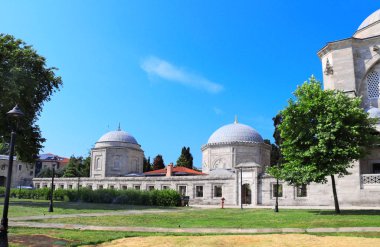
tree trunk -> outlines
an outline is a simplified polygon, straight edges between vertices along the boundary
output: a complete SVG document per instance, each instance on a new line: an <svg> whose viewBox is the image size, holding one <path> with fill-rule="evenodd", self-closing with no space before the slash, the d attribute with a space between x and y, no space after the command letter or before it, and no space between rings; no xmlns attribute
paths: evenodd
<svg viewBox="0 0 380 247"><path fill-rule="evenodd" d="M279 181L277 177L276 184L276 189L277 191L276 196L275 207L274 212L279 212L278 205L278 198L279 190L278 192L279 185Z"/></svg>
<svg viewBox="0 0 380 247"><path fill-rule="evenodd" d="M336 187L334 175L331 175L332 186L334 199L335 208L335 212L338 214L340 214L340 211L338 199L336 189Z"/></svg>

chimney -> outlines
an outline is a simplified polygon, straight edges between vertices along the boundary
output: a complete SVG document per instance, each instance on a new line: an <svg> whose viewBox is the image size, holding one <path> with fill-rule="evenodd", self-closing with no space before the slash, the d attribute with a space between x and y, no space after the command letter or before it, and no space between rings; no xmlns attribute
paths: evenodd
<svg viewBox="0 0 380 247"><path fill-rule="evenodd" d="M166 177L171 177L172 176L173 164L174 163L169 163L171 164L167 165L167 168Z"/></svg>

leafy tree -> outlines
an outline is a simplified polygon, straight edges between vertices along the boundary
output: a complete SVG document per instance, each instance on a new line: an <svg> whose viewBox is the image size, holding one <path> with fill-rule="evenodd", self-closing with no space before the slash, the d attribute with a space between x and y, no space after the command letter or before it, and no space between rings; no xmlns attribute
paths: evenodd
<svg viewBox="0 0 380 247"><path fill-rule="evenodd" d="M43 168L36 176L36 177L43 178L51 178L52 176L52 169L48 168ZM64 173L65 168L55 169L55 177L62 177Z"/></svg>
<svg viewBox="0 0 380 247"><path fill-rule="evenodd" d="M151 171L152 165L150 161L150 157L149 156L147 160L144 156L143 161L143 172L146 172Z"/></svg>
<svg viewBox="0 0 380 247"><path fill-rule="evenodd" d="M78 158L74 156L71 156L68 164L66 165L65 170L63 176L64 177L81 177L80 167L82 163L83 159L82 157L78 157Z"/></svg>
<svg viewBox="0 0 380 247"><path fill-rule="evenodd" d="M180 156L177 160L177 161L176 165L179 166L186 167L192 169L193 167L193 157L191 153L190 152L190 147L183 147L181 151L181 155Z"/></svg>
<svg viewBox="0 0 380 247"><path fill-rule="evenodd" d="M165 168L164 161L162 155L159 154L154 158L153 163L153 170L157 170Z"/></svg>
<svg viewBox="0 0 380 247"><path fill-rule="evenodd" d="M0 34L0 93L1 97L0 110L0 135L3 135L5 140L10 141L10 129L15 127L13 122L6 117L6 113L10 110L17 104L24 113L24 117L20 119L16 128L19 133L19 137L16 141L16 152L20 160L31 163L34 162L45 140L42 136L37 121L45 102L50 100L51 95L62 85L61 78L55 75L56 68L52 67L47 67L45 58L39 55L32 47L21 40L17 39L10 35Z"/></svg>
<svg viewBox="0 0 380 247"><path fill-rule="evenodd" d="M7 155L9 152L9 147L8 143L4 142L0 140L0 155Z"/></svg>
<svg viewBox="0 0 380 247"><path fill-rule="evenodd" d="M361 103L361 98L351 98L342 92L330 90L323 90L320 83L312 76L309 81L298 87L294 93L295 99L290 99L286 108L281 111L282 121L278 127L282 139L281 148L281 152L284 158L279 174L280 178L294 185L308 184L312 182L321 183L327 183L327 177L331 178L336 213L340 213L334 175L341 177L349 174L348 168L352 167L352 161L362 158L368 151L370 146L377 141L374 125L376 120L369 118L367 113L360 107Z"/></svg>
<svg viewBox="0 0 380 247"><path fill-rule="evenodd" d="M80 175L80 177L90 177L90 173L91 159L90 155L84 159L81 159L84 161L80 164L79 165L79 170L78 168Z"/></svg>
<svg viewBox="0 0 380 247"><path fill-rule="evenodd" d="M271 146L270 161L270 166L276 166L278 164L280 157L280 151L279 146L273 143L271 143L271 141L267 139L265 139L264 142L265 143Z"/></svg>
<svg viewBox="0 0 380 247"><path fill-rule="evenodd" d="M278 114L273 119L272 118L275 129L273 136L275 140L275 144L271 144L271 157L270 166L267 171L271 175L276 178L276 188L278 192L279 186L279 180L281 168L281 164L283 160L280 149L280 145L282 141L278 127L281 122L282 122L282 118L280 114ZM274 211L279 213L278 202L278 197L279 193L275 193L275 207Z"/></svg>

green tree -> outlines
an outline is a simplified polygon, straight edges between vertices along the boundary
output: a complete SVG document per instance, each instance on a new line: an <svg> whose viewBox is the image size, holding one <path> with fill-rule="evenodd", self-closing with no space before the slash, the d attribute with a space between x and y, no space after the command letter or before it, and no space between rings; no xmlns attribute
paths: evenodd
<svg viewBox="0 0 380 247"><path fill-rule="evenodd" d="M16 141L16 152L20 160L27 162L34 162L45 140L42 136L37 121L45 102L50 100L51 95L62 85L61 78L55 75L56 68L52 67L47 67L45 58L39 55L32 47L21 40L17 39L10 35L0 34L0 93L1 97L0 110L0 134L8 143L10 139L10 130L13 123L6 117L6 113L11 110L17 103L25 115L19 122L17 128L20 137Z"/></svg>
<svg viewBox="0 0 380 247"><path fill-rule="evenodd" d="M352 161L357 160L365 156L372 144L378 141L374 134L376 131L374 127L376 120L369 118L367 113L361 107L361 98L352 98L339 91L327 90L323 90L320 83L312 76L309 81L298 87L294 93L295 99L290 99L286 108L281 111L282 121L278 127L282 139L281 148L281 152L284 158L279 173L280 178L294 185L308 184L312 182L321 183L327 183L327 177L331 178L335 209L336 213L340 213L334 175L341 177L349 174L348 168L352 167Z"/></svg>
<svg viewBox="0 0 380 247"><path fill-rule="evenodd" d="M48 168L43 168L36 176L36 177L43 178L51 178L52 176L52 169ZM63 176L65 169L66 168L62 168L58 169L55 169L55 177L57 177L58 178Z"/></svg>
<svg viewBox="0 0 380 247"><path fill-rule="evenodd" d="M278 127L282 120L281 114L277 114L273 119L272 118L275 129L273 136L275 140L274 144L269 143L267 144L271 144L271 155L270 166L267 170L267 172L276 178L276 189L278 192L279 186L279 180L280 176L281 164L283 160L281 153L280 146L282 142L282 141ZM274 211L279 213L278 197L279 193L275 193L275 207Z"/></svg>
<svg viewBox="0 0 380 247"><path fill-rule="evenodd" d="M154 158L153 163L153 170L157 170L165 168L164 161L162 155L159 154Z"/></svg>
<svg viewBox="0 0 380 247"><path fill-rule="evenodd" d="M151 171L152 165L150 161L150 157L149 156L147 160L144 156L143 161L143 172L146 172Z"/></svg>
<svg viewBox="0 0 380 247"><path fill-rule="evenodd" d="M63 177L82 177L81 170L81 166L84 158L80 157L71 156L69 162L66 166L64 172Z"/></svg>
<svg viewBox="0 0 380 247"><path fill-rule="evenodd" d="M0 155L7 155L9 152L9 147L8 143L7 143L0 139Z"/></svg>
<svg viewBox="0 0 380 247"><path fill-rule="evenodd" d="M180 166L185 167L192 169L193 167L193 157L191 153L190 152L190 147L183 147L181 151L181 154L177 160L176 166Z"/></svg>
<svg viewBox="0 0 380 247"><path fill-rule="evenodd" d="M90 177L90 173L91 159L90 155L88 156L84 159L81 157L79 158L82 158L82 163L79 164L79 173L80 177Z"/></svg>

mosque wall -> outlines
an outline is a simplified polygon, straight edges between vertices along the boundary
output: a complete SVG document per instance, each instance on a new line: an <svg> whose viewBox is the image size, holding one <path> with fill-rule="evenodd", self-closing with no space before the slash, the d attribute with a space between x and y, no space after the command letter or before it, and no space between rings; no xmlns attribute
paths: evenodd
<svg viewBox="0 0 380 247"><path fill-rule="evenodd" d="M190 204L219 205L222 198L225 198L225 205L236 205L236 181L234 176L222 176L218 177L202 176L178 176L176 177L109 177L101 179L89 178L56 178L54 181L55 188L68 189L77 189L78 187L86 187L94 190L97 189L126 189L149 190L155 189L159 190L166 189L173 189L186 196L190 196ZM51 187L51 178L34 178L33 183L34 187L37 188ZM200 187L202 187L201 192L200 191Z"/></svg>

